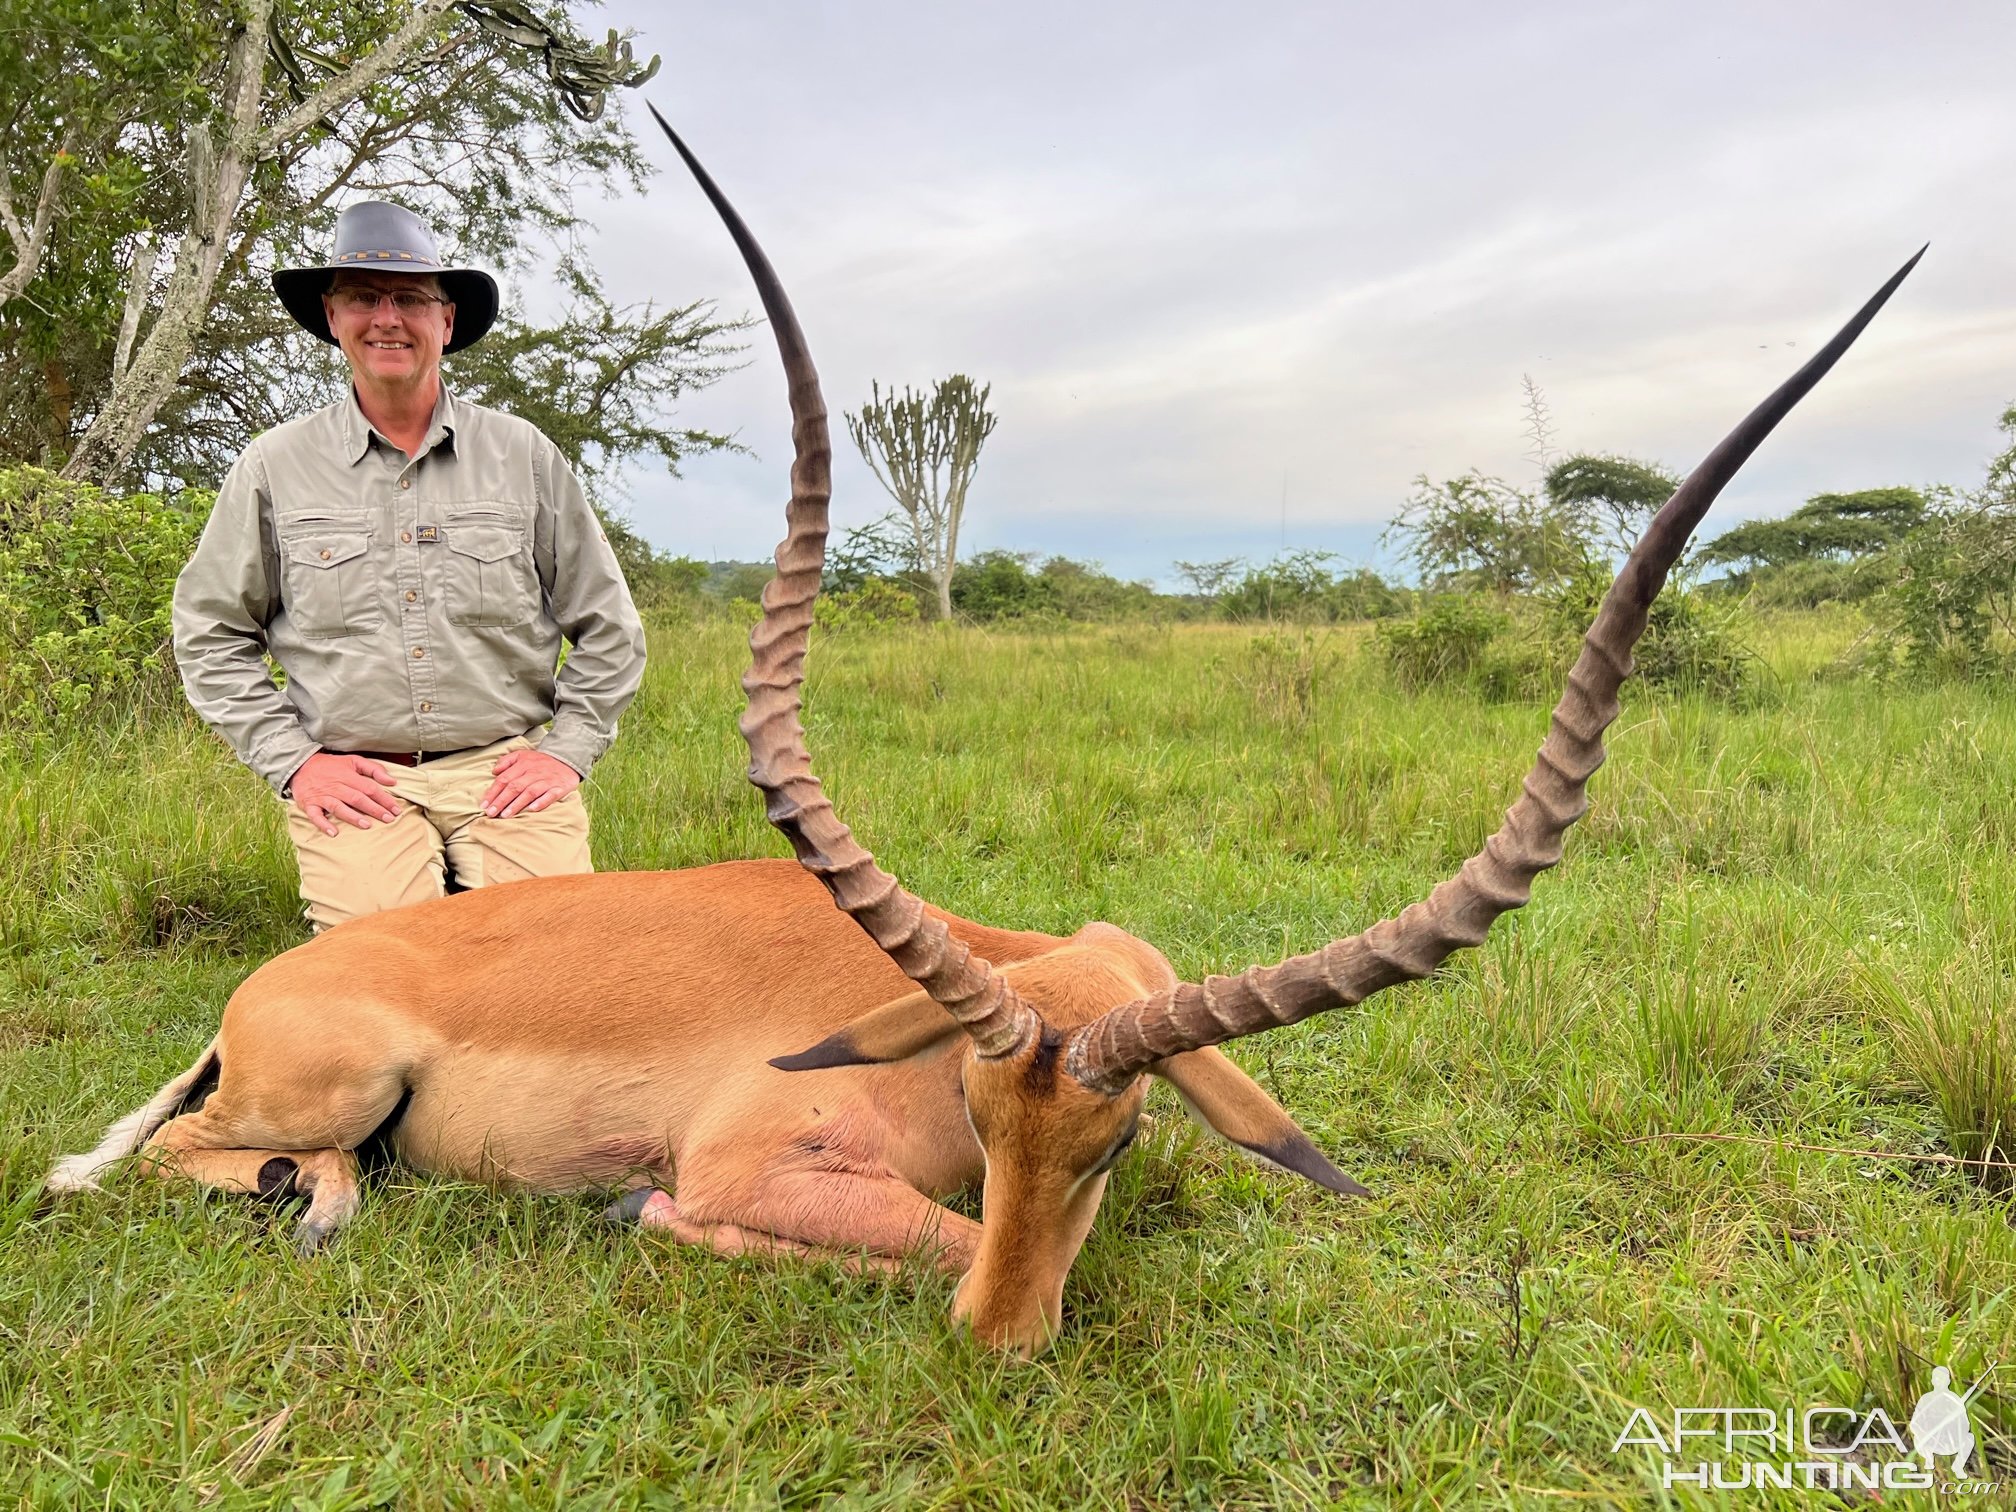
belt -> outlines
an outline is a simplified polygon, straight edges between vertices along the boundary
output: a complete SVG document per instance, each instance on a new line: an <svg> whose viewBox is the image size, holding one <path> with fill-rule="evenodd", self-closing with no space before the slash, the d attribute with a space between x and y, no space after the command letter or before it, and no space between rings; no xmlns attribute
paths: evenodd
<svg viewBox="0 0 2016 1512"><path fill-rule="evenodd" d="M432 761L483 748L478 746L454 750L434 751L360 751L341 753L354 755L385 763L414 767Z"/></svg>

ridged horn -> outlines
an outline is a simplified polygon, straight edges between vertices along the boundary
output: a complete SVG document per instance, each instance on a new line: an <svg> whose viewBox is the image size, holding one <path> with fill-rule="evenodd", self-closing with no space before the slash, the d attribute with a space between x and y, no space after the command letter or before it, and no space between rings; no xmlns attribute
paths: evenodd
<svg viewBox="0 0 2016 1512"><path fill-rule="evenodd" d="M765 795L767 817L789 840L801 864L822 881L838 904L902 970L958 1020L983 1056L1011 1055L1039 1035L1040 1019L997 973L875 862L837 815L811 768L799 714L804 661L823 564L828 522L831 451L826 411L815 368L794 312L769 262L745 224L685 144L654 107L647 107L725 223L756 285L776 340L787 380L794 448L786 537L776 550L777 574L762 593L763 616L750 635L752 664L741 682L749 703L739 725L750 752L749 780Z"/></svg>
<svg viewBox="0 0 2016 1512"><path fill-rule="evenodd" d="M1566 830L1587 810L1587 781L1604 759L1602 734L1619 712L1618 691L1632 668L1631 654L1666 577L1714 499L1766 436L1844 353L1924 254L1922 247L1819 352L1737 426L1686 479L1654 517L1601 604L1521 795L1481 850L1423 900L1358 934L1272 966L1255 966L1236 977L1212 976L1117 1008L1073 1033L1067 1049L1066 1069L1087 1086L1112 1096L1150 1065L1171 1055L1253 1034L1358 1002L1389 986L1426 977L1457 949L1479 945L1497 917L1528 902L1534 876L1559 862Z"/></svg>

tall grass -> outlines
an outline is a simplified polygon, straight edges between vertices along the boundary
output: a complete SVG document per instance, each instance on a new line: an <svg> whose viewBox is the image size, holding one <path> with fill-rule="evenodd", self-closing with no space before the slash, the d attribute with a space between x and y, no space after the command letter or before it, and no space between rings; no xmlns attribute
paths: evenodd
<svg viewBox="0 0 2016 1512"><path fill-rule="evenodd" d="M1643 1450L1610 1448L1632 1406L1831 1401L1907 1415L1931 1365L2016 1358L2016 1238L1994 1170L1889 1156L2012 1157L2008 976L2016 953L2016 695L1994 686L1918 692L1814 680L1844 635L1802 620L1766 638L1772 696L1746 709L1633 694L1565 862L1485 945L1421 985L1232 1050L1376 1196L1347 1204L1192 1133L1160 1092L1067 1289L1065 1337L1034 1367L994 1359L947 1327L948 1283L921 1273L892 1282L780 1262L728 1262L602 1227L593 1200L523 1199L392 1172L331 1256L300 1265L270 1211L154 1184L38 1215L39 1175L194 1056L240 977L304 935L277 804L208 737L172 710L0 750L0 1504L137 1506L1435 1506L1640 1505L1668 1496ZM878 857L934 902L993 923L1066 931L1101 916L1158 943L1187 977L1307 949L1407 904L1495 828L1544 729L1545 709L1394 688L1354 631L1122 626L1074 633L920 629L817 645L806 715L818 772ZM590 790L599 867L662 868L782 850L741 775L737 633L705 625L660 627L645 690ZM1992 1470L2016 1474L1995 1384L1972 1404Z"/></svg>

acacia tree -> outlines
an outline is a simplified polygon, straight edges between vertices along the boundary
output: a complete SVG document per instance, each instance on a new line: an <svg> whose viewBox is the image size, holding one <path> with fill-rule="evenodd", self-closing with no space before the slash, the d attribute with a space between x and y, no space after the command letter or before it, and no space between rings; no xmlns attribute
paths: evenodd
<svg viewBox="0 0 2016 1512"><path fill-rule="evenodd" d="M1787 517L1742 523L1701 548L1703 562L1732 565L1747 573L1809 562L1839 563L1884 552L1915 530L1926 517L1927 499L1918 489L1893 487L1847 493L1824 493L1813 497Z"/></svg>
<svg viewBox="0 0 2016 1512"><path fill-rule="evenodd" d="M1614 455L1577 454L1549 467L1544 474L1544 492L1555 513L1578 525L1581 532L1614 557L1627 556L1654 515L1677 488L1682 480L1659 465Z"/></svg>
<svg viewBox="0 0 2016 1512"><path fill-rule="evenodd" d="M1381 540L1398 544L1428 586L1462 591L1485 590L1502 593L1527 592L1570 575L1586 556L1587 544L1564 513L1546 500L1501 479L1474 471L1440 482L1418 475L1406 505L1382 534Z"/></svg>
<svg viewBox="0 0 2016 1512"><path fill-rule="evenodd" d="M998 418L986 408L989 386L976 386L966 375L954 374L936 384L928 397L909 390L883 397L878 383L871 385L871 401L844 416L849 433L871 470L910 521L913 559L935 588L939 618L952 617L951 587L963 510L981 449Z"/></svg>
<svg viewBox="0 0 2016 1512"><path fill-rule="evenodd" d="M465 258L510 267L533 237L564 244L581 225L571 197L581 182L642 179L642 158L621 124L599 119L605 94L650 76L619 37L591 47L559 12L536 13L519 0L352 0L335 7L298 0L236 0L231 6L144 6L130 9L208 17L198 46L178 33L156 48L154 73L174 76L174 90L143 79L126 36L110 23L117 0L58 0L64 14L78 16L68 53L33 60L43 72L63 66L91 79L120 121L113 162L78 182L95 187L53 216L26 294L0 310L0 441L11 455L63 460L66 475L112 483L149 470L198 482L258 431L333 385L336 370L314 342L292 336L265 283L272 267L311 259L325 247L339 197L393 196L429 217ZM663 318L626 312L635 358L624 374L665 359ZM43 137L56 128L56 109L34 88L13 97L17 116L40 118ZM549 340L582 335L573 311ZM153 443L172 426L173 448Z"/></svg>

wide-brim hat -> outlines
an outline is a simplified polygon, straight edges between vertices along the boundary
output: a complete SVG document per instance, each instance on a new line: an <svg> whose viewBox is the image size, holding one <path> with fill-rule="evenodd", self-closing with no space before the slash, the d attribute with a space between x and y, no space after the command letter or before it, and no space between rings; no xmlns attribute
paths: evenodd
<svg viewBox="0 0 2016 1512"><path fill-rule="evenodd" d="M334 274L341 271L376 271L436 275L456 309L453 335L443 348L445 355L471 346L489 330L498 313L499 297L495 280L483 270L442 266L431 231L412 211L390 202L366 201L347 206L338 217L332 260L324 265L276 270L270 279L275 292L293 319L312 335L332 345L338 344L328 326L321 300Z"/></svg>

